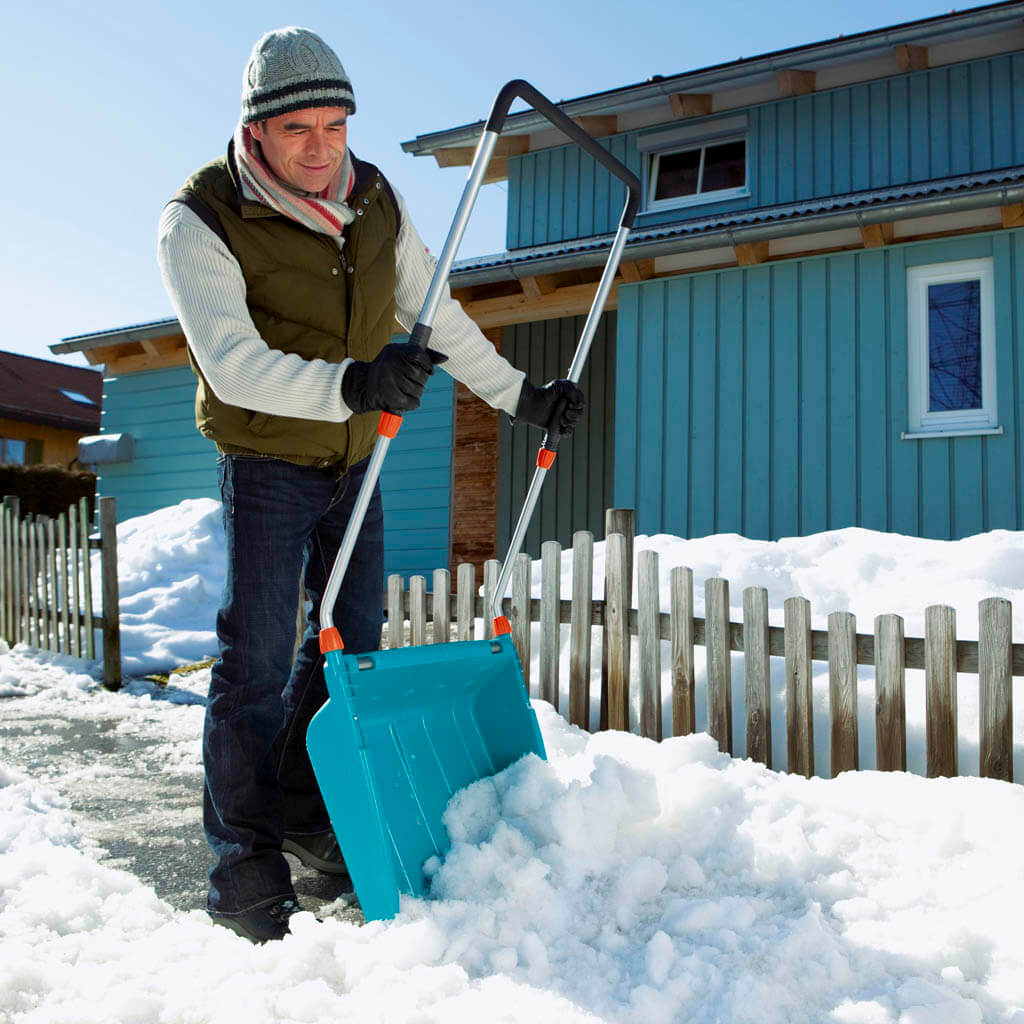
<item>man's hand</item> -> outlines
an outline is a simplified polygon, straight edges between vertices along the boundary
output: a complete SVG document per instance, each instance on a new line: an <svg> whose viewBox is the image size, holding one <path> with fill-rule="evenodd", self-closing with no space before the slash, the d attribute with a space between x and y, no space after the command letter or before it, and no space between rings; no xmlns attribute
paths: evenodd
<svg viewBox="0 0 1024 1024"><path fill-rule="evenodd" d="M414 410L419 407L423 391L435 365L446 360L447 356L434 350L409 343L393 343L385 346L377 357L369 362L356 360L348 366L343 376L341 386L343 400L355 414L378 410L398 414Z"/></svg>
<svg viewBox="0 0 1024 1024"><path fill-rule="evenodd" d="M515 414L515 421L524 421L547 431L556 426L560 436L570 436L585 407L585 397L581 389L571 381L564 379L555 380L541 387L537 387L524 378ZM557 422L553 422L559 412Z"/></svg>

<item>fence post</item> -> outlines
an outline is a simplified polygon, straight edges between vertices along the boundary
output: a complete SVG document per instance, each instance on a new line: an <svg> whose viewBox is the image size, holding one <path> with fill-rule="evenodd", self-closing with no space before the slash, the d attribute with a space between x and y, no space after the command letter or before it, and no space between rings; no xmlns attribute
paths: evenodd
<svg viewBox="0 0 1024 1024"><path fill-rule="evenodd" d="M540 698L552 704L557 712L559 706L560 624L560 597L561 545L556 541L545 541L542 545L542 559L539 678Z"/></svg>
<svg viewBox="0 0 1024 1024"><path fill-rule="evenodd" d="M91 558L91 548L89 540L89 511L87 498L82 497L79 502L79 519L80 541L83 564L83 580L85 611L86 656L90 661L95 658L94 606L92 589Z"/></svg>
<svg viewBox="0 0 1024 1024"><path fill-rule="evenodd" d="M693 586L693 571L686 567L674 567L670 574L670 590L671 596L670 625L672 652L673 736L689 735L696 731L695 716Z"/></svg>
<svg viewBox="0 0 1024 1024"><path fill-rule="evenodd" d="M69 510L69 532L71 567L71 622L72 638L71 651L74 657L82 657L81 619L80 603L81 597L80 574L80 550L77 506L72 505Z"/></svg>
<svg viewBox="0 0 1024 1024"><path fill-rule="evenodd" d="M629 605L627 540L622 534L614 533L606 537L605 619L605 649L607 653L607 686L603 688L607 703L608 728L629 731L629 650L630 640L628 626Z"/></svg>
<svg viewBox="0 0 1024 1024"><path fill-rule="evenodd" d="M708 710L708 730L711 736L717 740L721 751L732 755L733 749L730 632L729 611L729 585L727 580L719 578L708 578L705 583L705 598Z"/></svg>
<svg viewBox="0 0 1024 1024"><path fill-rule="evenodd" d="M473 563L462 563L458 566L457 575L457 640L462 641L470 641L474 639L475 629L475 607L476 571Z"/></svg>
<svg viewBox="0 0 1024 1024"><path fill-rule="evenodd" d="M814 775L813 713L812 687L813 679L811 617L811 603L803 597L791 597L784 601L784 633L786 676L787 760L787 771L792 774L801 774L808 778Z"/></svg>
<svg viewBox="0 0 1024 1024"><path fill-rule="evenodd" d="M928 606L925 615L926 730L927 777L955 777L958 773L957 717L957 654L955 609L945 606Z"/></svg>
<svg viewBox="0 0 1024 1024"><path fill-rule="evenodd" d="M425 644L426 636L426 581L423 575L415 575L410 578L409 584L410 606L410 642L412 646L419 646Z"/></svg>
<svg viewBox="0 0 1024 1024"><path fill-rule="evenodd" d="M57 653L60 649L59 638L59 616L58 607L59 593L57 573L56 544L56 524L52 518L47 518L46 525L47 564L45 574L48 578L47 595L47 626L50 650Z"/></svg>
<svg viewBox="0 0 1024 1024"><path fill-rule="evenodd" d="M388 643L389 649L401 648L404 644L404 622L403 595L404 581L402 576L398 574L388 575L387 586Z"/></svg>
<svg viewBox="0 0 1024 1024"><path fill-rule="evenodd" d="M61 602L61 630L62 640L58 647L66 654L71 654L69 581L67 539L67 514L61 514L57 521L58 539L59 575Z"/></svg>
<svg viewBox="0 0 1024 1024"><path fill-rule="evenodd" d="M746 746L747 757L772 768L771 729L771 696L770 675L768 591L762 587L746 587L743 592L743 636L745 692Z"/></svg>
<svg viewBox="0 0 1024 1024"><path fill-rule="evenodd" d="M858 739L857 696L856 617L850 612L833 612L828 617L829 649L830 732L830 765L832 778L847 770L857 770L859 766Z"/></svg>
<svg viewBox="0 0 1024 1024"><path fill-rule="evenodd" d="M119 622L119 601L117 564L116 503L114 497L101 497L99 501L101 552L101 571L103 606L103 642L104 686L115 691L121 687L121 652Z"/></svg>
<svg viewBox="0 0 1024 1024"><path fill-rule="evenodd" d="M19 534L20 499L14 496L4 498L4 505L8 526L8 553L10 561L10 586L7 603L8 615L8 628L7 639L12 645L20 641L20 622L21 564Z"/></svg>
<svg viewBox="0 0 1024 1024"><path fill-rule="evenodd" d="M19 521L18 529L19 535L20 562L21 570L19 578L19 602L21 610L21 642L27 645L31 645L31 627L30 580L31 560L30 527L27 519Z"/></svg>
<svg viewBox="0 0 1024 1024"><path fill-rule="evenodd" d="M500 563L495 559L489 559L484 562L484 584L483 615L482 613L484 635L485 639L494 639L494 625L492 612L500 570Z"/></svg>
<svg viewBox="0 0 1024 1024"><path fill-rule="evenodd" d="M571 615L570 662L569 681L570 722L586 731L590 729L590 684L593 595L593 560L594 542L592 533L588 531L576 531L573 540L573 573Z"/></svg>
<svg viewBox="0 0 1024 1024"><path fill-rule="evenodd" d="M516 557L513 565L511 613L510 619L513 639L523 672L527 693L531 693L531 613L532 609L531 586L532 560L527 553L520 552Z"/></svg>
<svg viewBox="0 0 1024 1024"><path fill-rule="evenodd" d="M0 505L0 637L5 641L9 639L9 626L8 605L10 594L10 578L9 543L8 539L9 531L9 512L5 500Z"/></svg>
<svg viewBox="0 0 1024 1024"><path fill-rule="evenodd" d="M633 547L635 532L635 510L612 508L605 511L605 542L615 533L624 537L626 566L624 583L626 592L625 607L627 616L631 600L632 586ZM602 662L599 729L604 730L610 727L609 712L609 648L612 641L608 634L607 614L602 635ZM624 655L625 661L619 668L624 671L624 676L628 681L630 650L627 618L627 629ZM606 574L605 587L605 601L608 602L608 582ZM628 711L625 724L622 728L628 729Z"/></svg>
<svg viewBox="0 0 1024 1024"><path fill-rule="evenodd" d="M661 662L659 576L659 560L657 552L650 550L641 551L638 558L638 625L639 681L641 692L640 731L642 736L658 741L662 739Z"/></svg>
<svg viewBox="0 0 1024 1024"><path fill-rule="evenodd" d="M877 615L875 623L876 735L876 766L879 771L906 771L906 723L904 622L901 616L893 614Z"/></svg>
<svg viewBox="0 0 1024 1024"><path fill-rule="evenodd" d="M451 615L450 610L450 573L445 569L435 569L433 575L433 590L431 610L432 630L432 643L444 643L450 640Z"/></svg>
<svg viewBox="0 0 1024 1024"><path fill-rule="evenodd" d="M988 598L979 603L979 671L980 773L982 777L1013 781L1012 693L1012 606L1010 601L1000 598Z"/></svg>

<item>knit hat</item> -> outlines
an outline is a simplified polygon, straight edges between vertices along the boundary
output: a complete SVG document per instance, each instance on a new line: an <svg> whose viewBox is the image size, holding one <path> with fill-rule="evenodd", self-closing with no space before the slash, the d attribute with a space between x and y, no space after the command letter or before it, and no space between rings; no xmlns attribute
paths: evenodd
<svg viewBox="0 0 1024 1024"><path fill-rule="evenodd" d="M353 114L356 108L352 86L338 57L319 36L306 28L287 27L266 33L254 46L244 73L242 93L242 122L246 124L305 108L345 106Z"/></svg>

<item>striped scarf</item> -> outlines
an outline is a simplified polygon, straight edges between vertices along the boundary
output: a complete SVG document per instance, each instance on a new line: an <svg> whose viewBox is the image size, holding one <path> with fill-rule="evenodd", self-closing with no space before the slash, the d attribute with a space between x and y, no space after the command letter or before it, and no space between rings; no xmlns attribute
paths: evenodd
<svg viewBox="0 0 1024 1024"><path fill-rule="evenodd" d="M304 193L289 186L276 176L265 161L259 143L254 139L246 125L239 123L235 133L234 146L235 157L243 191L247 199L258 201L314 231L340 237L346 225L354 220L354 212L345 201L352 187L355 175L350 154L347 148L337 181L333 181L319 194Z"/></svg>

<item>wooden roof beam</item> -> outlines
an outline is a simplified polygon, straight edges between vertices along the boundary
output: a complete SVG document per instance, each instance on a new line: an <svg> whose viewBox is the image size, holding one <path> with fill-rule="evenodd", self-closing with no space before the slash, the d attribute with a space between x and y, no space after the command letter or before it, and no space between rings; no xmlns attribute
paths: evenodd
<svg viewBox="0 0 1024 1024"><path fill-rule="evenodd" d="M597 281L559 288L537 299L531 299L524 293L468 301L462 300L464 310L482 330L493 327L579 315L588 312L597 287ZM605 309L617 309L617 283L613 282Z"/></svg>
<svg viewBox="0 0 1024 1024"><path fill-rule="evenodd" d="M668 96L673 114L675 118L687 118L707 115L712 113L713 97L711 93L673 93Z"/></svg>
<svg viewBox="0 0 1024 1024"><path fill-rule="evenodd" d="M740 266L749 266L765 262L769 257L769 241L751 243L740 243L733 246L737 261Z"/></svg>
<svg viewBox="0 0 1024 1024"><path fill-rule="evenodd" d="M778 83L780 94L785 97L798 96L816 92L816 72L794 69L783 69L778 72Z"/></svg>
<svg viewBox="0 0 1024 1024"><path fill-rule="evenodd" d="M619 268L622 280L628 283L634 283L650 279L654 273L654 259L624 261Z"/></svg>
<svg viewBox="0 0 1024 1024"><path fill-rule="evenodd" d="M593 137L601 137L616 134L618 130L618 115L592 115L571 118L575 124Z"/></svg>
<svg viewBox="0 0 1024 1024"><path fill-rule="evenodd" d="M891 244L894 238L894 222L883 222L871 224L861 224L860 229L864 248L873 248L885 246Z"/></svg>
<svg viewBox="0 0 1024 1024"><path fill-rule="evenodd" d="M1024 226L1024 203L1017 203L1004 206L1000 209L1002 225L1005 228L1016 228Z"/></svg>
<svg viewBox="0 0 1024 1024"><path fill-rule="evenodd" d="M558 289L551 275L539 275L520 279L520 284L523 292L529 299L539 299L543 296L552 294Z"/></svg>
<svg viewBox="0 0 1024 1024"><path fill-rule="evenodd" d="M436 149L433 154L439 167L467 166L471 164L476 152L476 146ZM530 136L522 135L520 136L507 136L496 141L493 158L505 157L524 154L528 152L530 147Z"/></svg>
<svg viewBox="0 0 1024 1024"><path fill-rule="evenodd" d="M894 48L899 66L902 72L906 72L929 69L929 52L927 47L907 44L901 44Z"/></svg>

